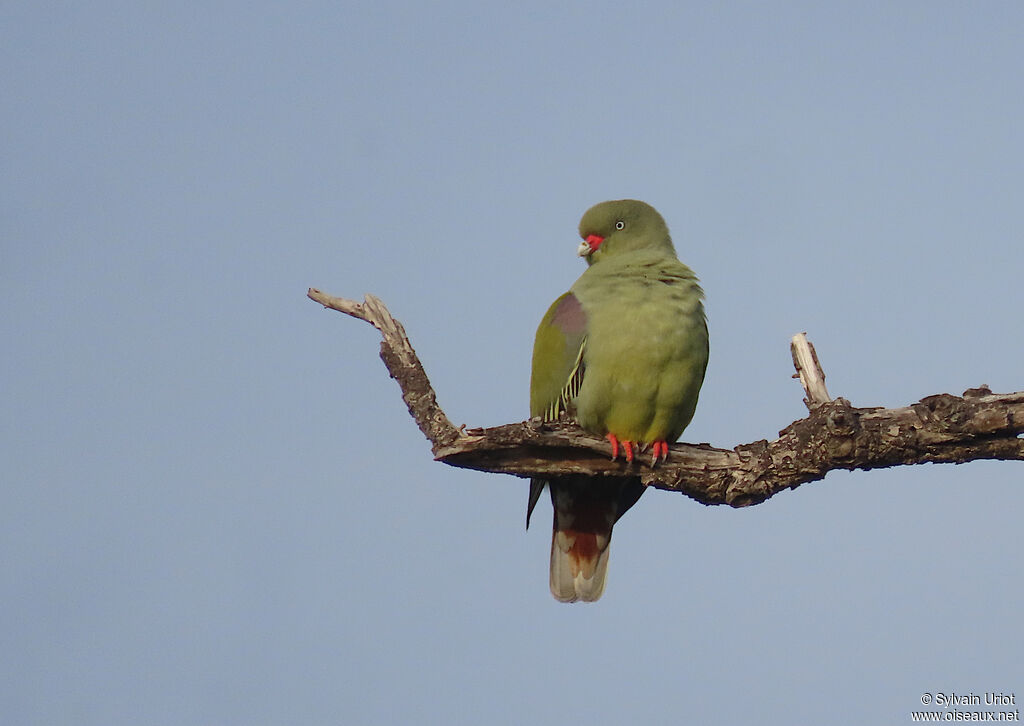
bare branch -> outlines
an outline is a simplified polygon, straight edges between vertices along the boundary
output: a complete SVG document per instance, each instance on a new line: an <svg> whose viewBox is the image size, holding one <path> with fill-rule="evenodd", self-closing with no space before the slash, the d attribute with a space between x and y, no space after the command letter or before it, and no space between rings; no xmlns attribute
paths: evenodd
<svg viewBox="0 0 1024 726"><path fill-rule="evenodd" d="M799 333L791 338L791 352L797 373L793 376L799 378L806 394L804 401L809 410L832 400L825 386L825 374L819 362L814 346L808 340L805 333Z"/></svg>
<svg viewBox="0 0 1024 726"><path fill-rule="evenodd" d="M401 324L393 317L380 299L367 293L363 304L355 301L331 296L313 288L309 288L306 296L326 307L370 323L381 332L382 339L380 355L390 374L398 383L410 413L425 436L431 441L435 451L438 447L450 444L460 437L460 432L451 422L437 403L435 394L423 367L410 342Z"/></svg>
<svg viewBox="0 0 1024 726"><path fill-rule="evenodd" d="M736 507L759 504L780 491L823 478L831 469L870 469L930 462L962 463L978 459L1024 460L1024 392L994 395L986 386L969 390L960 397L941 393L902 408L856 408L843 398L830 400L824 386L824 375L814 350L804 334L793 337L793 360L807 395L808 417L789 424L774 441L762 440L724 450L707 445L677 444L670 448L670 459L654 468L641 462L612 461L609 442L588 434L570 421L544 423L537 419L490 428L461 431L453 426L440 408L423 369L402 328L379 299L368 294L364 303L333 297L311 288L307 296L325 306L371 323L382 332L381 357L400 386L411 414L432 444L435 458L449 465L516 476L548 478L565 474L606 475L639 474L646 485L679 492L705 504L725 504Z"/></svg>

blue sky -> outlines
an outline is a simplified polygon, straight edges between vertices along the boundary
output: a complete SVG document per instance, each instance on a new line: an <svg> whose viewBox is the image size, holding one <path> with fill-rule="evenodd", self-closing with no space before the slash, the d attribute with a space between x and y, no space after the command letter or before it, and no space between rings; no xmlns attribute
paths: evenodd
<svg viewBox="0 0 1024 726"><path fill-rule="evenodd" d="M0 164L0 377L0 599L4 604L0 701L10 724L750 723L903 723L926 692L1024 692L1020 628L1021 464L992 462L838 473L745 511L706 507L665 492L648 493L617 527L606 594L595 606L561 606L547 593L548 505L542 501L533 530L524 533L526 482L437 465L378 358L376 331L305 299L309 285L346 297L378 294L405 325L449 416L459 425L497 425L526 417L531 338L544 309L581 274L575 224L593 202L628 196L652 202L668 220L680 257L698 272L707 293L712 355L699 409L683 440L727 447L769 437L804 413L787 346L793 332L807 331L826 369L830 392L860 405L897 405L986 383L998 392L1024 389L1021 315L1024 7L1017 3L522 3L12 3L0 7L3 152Z"/></svg>

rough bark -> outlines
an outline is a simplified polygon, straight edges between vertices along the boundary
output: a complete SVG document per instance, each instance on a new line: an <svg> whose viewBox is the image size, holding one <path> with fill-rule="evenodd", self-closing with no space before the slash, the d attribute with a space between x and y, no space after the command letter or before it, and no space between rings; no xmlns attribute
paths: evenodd
<svg viewBox="0 0 1024 726"><path fill-rule="evenodd" d="M563 474L612 475L638 472L646 485L682 493L704 504L725 504L736 507L758 504L781 491L823 478L832 469L870 469L931 462L963 463L979 459L1024 460L1024 392L994 394L985 386L966 390L962 396L938 394L901 408L856 408L843 398L830 399L824 385L825 377L813 347L802 333L794 336L791 346L795 366L805 392L809 415L785 427L774 441L763 440L724 449L704 445L676 444L670 448L669 460L654 468L643 462L612 461L610 443L585 432L569 420L544 424L539 418L490 428L456 428L440 408L425 372L402 327L378 298L368 294L363 303L332 296L311 287L307 295L317 303L373 324L382 333L381 358L399 385L411 415L431 444L435 459L453 466L518 476L548 478Z"/></svg>

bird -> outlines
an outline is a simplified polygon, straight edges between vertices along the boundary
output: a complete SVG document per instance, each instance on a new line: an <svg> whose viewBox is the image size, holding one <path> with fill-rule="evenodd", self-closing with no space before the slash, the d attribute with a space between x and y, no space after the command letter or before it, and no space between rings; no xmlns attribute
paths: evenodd
<svg viewBox="0 0 1024 726"><path fill-rule="evenodd" d="M615 460L621 453L629 465L636 467L640 456L650 451L652 466L668 458L670 443L676 441L693 418L708 361L709 341L702 289L694 272L678 259L664 218L649 204L632 198L598 203L585 212L580 222L578 252L588 267L570 288L553 302L538 326L533 347L530 393L530 415L548 421L570 418L588 433L607 438ZM612 527L646 490L638 473L620 476L561 475L547 479L531 478L526 527L544 488L548 487L554 511L549 583L552 596L562 602L597 601L604 592Z"/></svg>

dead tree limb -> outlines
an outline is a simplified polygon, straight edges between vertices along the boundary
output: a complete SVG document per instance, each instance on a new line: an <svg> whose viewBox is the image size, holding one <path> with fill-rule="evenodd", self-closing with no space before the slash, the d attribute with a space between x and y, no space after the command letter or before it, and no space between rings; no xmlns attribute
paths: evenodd
<svg viewBox="0 0 1024 726"><path fill-rule="evenodd" d="M871 469L931 462L963 463L979 459L1024 460L1024 392L994 394L985 386L968 390L961 396L938 394L901 408L855 407L843 398L832 400L825 389L823 369L805 333L794 336L791 346L794 364L804 390L810 415L785 427L774 441L763 440L723 449L704 444L674 444L668 461L653 468L641 462L612 461L609 442L585 432L572 422L544 423L537 419L488 428L467 429L455 427L440 408L425 372L402 327L378 298L368 294L363 303L335 297L310 287L307 296L323 305L373 324L382 333L381 356L392 377L397 381L413 419L431 443L435 459L453 466L522 477L548 478L564 474L615 475L638 472L646 485L682 493L704 504L725 504L736 507L758 504L781 491L823 478L832 469Z"/></svg>
<svg viewBox="0 0 1024 726"><path fill-rule="evenodd" d="M438 447L450 445L460 439L460 431L451 422L437 403L436 397L422 364L411 345L402 325L393 317L380 299L367 293L363 303L328 295L311 287L307 292L308 297L328 308L341 312L369 323L379 330L382 336L380 355L392 377L399 383L405 403L421 431L431 442L436 455Z"/></svg>

